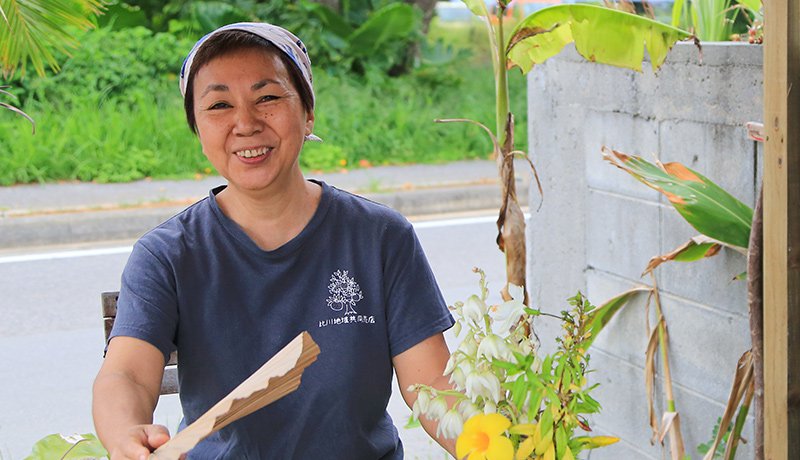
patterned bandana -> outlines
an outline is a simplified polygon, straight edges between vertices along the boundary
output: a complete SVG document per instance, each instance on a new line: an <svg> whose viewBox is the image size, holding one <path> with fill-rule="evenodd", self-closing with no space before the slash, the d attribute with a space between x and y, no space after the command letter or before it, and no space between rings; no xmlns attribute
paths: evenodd
<svg viewBox="0 0 800 460"><path fill-rule="evenodd" d="M312 83L313 79L311 69L311 63L306 48L300 39L287 30L275 25L264 23L241 22L227 25L219 28L202 37L194 46L184 61L180 74L180 87L181 93L185 98L187 81L195 55L204 42L212 36L222 31L231 30L241 30L261 37L270 42L290 58L300 71L306 86L310 93L312 101L312 108L315 104L315 96ZM322 141L316 135L310 134L306 140Z"/></svg>

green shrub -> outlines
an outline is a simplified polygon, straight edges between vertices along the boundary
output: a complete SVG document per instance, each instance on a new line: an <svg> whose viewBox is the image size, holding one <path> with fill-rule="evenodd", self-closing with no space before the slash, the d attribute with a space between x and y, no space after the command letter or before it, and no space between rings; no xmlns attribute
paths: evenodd
<svg viewBox="0 0 800 460"><path fill-rule="evenodd" d="M0 112L0 184L71 180L110 182L122 182L145 178L191 177L207 173L209 166L196 139L187 128L180 95L176 85L151 80L151 90L129 89L120 100L96 90L64 101L56 99L51 102L29 101L23 108L37 120L37 134L32 136L25 120L7 111ZM317 107L315 133L324 139L323 143L307 143L301 158L301 166L308 170L331 170L368 164L375 165L449 161L473 158L486 158L492 150L488 138L475 126L463 124L434 124L434 118L466 117L492 126L494 114L491 69L457 61L435 72L429 70L397 78L389 78L376 70L360 78L328 73L319 69L316 73ZM513 110L524 116L525 102L524 77L513 73L510 80ZM526 124L523 116L516 124L516 146L525 149Z"/></svg>
<svg viewBox="0 0 800 460"><path fill-rule="evenodd" d="M155 94L168 89L174 91L177 87L177 78L184 58L194 42L176 39L172 34L154 33L142 26L120 30L100 29L85 33L80 39L81 45L65 63L58 74L49 73L45 77L29 76L12 84L23 102L33 99L44 102L61 104L77 102L100 95L101 100L109 99L133 104L137 102L139 92L149 92Z"/></svg>

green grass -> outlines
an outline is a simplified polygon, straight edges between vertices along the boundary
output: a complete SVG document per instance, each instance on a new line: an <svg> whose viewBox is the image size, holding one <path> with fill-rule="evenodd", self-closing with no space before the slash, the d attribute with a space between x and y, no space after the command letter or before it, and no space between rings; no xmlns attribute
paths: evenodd
<svg viewBox="0 0 800 460"><path fill-rule="evenodd" d="M474 126L463 124L434 124L434 118L470 118L494 127L494 85L490 65L470 58L435 67L423 67L413 74L393 79L370 73L362 79L332 75L317 69L315 76L317 103L315 132L326 142L306 144L300 163L306 170L330 170L370 165L443 162L474 158L488 158L492 146L484 132ZM29 102L24 108L37 122L37 132L32 136L28 122L8 111L0 111L0 185L35 182L70 181L124 182L145 178L186 178L211 172L198 143L187 128L178 89L158 90L164 85L154 85L152 92L138 92L121 102L91 94L62 103ZM512 111L516 114L516 147L526 149L525 82L519 72L511 72Z"/></svg>

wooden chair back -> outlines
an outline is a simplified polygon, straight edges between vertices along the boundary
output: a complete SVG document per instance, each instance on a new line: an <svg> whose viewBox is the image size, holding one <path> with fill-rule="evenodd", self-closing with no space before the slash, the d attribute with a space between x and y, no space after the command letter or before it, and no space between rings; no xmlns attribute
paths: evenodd
<svg viewBox="0 0 800 460"><path fill-rule="evenodd" d="M104 330L105 342L107 342L115 320L117 311L117 303L119 292L101 292L102 311L104 323ZM175 394L179 392L178 381L177 364L178 360L177 351L171 353L168 361L165 366L160 392L161 395L171 394Z"/></svg>

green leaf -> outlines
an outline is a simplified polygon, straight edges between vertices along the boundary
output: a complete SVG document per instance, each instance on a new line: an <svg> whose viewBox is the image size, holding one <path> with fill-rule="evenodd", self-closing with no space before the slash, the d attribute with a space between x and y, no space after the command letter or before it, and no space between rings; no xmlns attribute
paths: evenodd
<svg viewBox="0 0 800 460"><path fill-rule="evenodd" d="M140 26L145 27L149 25L147 14L140 7L132 6L127 3L121 2L109 4L106 7L105 14L98 19L98 23L100 27L112 27L117 30L127 28L131 28Z"/></svg>
<svg viewBox="0 0 800 460"><path fill-rule="evenodd" d="M559 425L555 431L556 447L556 458L562 459L567 446L569 437L565 429L562 425Z"/></svg>
<svg viewBox="0 0 800 460"><path fill-rule="evenodd" d="M527 397L528 391L526 391L526 383L524 375L520 375L516 380L511 388L512 400L514 406L518 408L521 407Z"/></svg>
<svg viewBox="0 0 800 460"><path fill-rule="evenodd" d="M202 33L208 33L224 25L233 23L249 21L250 17L242 11L234 6L224 2L212 1L203 1L192 4L192 12L193 16L200 28Z"/></svg>
<svg viewBox="0 0 800 460"><path fill-rule="evenodd" d="M416 30L419 18L414 9L411 5L402 3L393 3L375 11L369 18L348 37L351 51L356 56L368 56L374 54L383 46L390 42L405 40Z"/></svg>
<svg viewBox="0 0 800 460"><path fill-rule="evenodd" d="M645 287L637 287L619 294L598 307L589 313L589 324L588 329L591 333L590 337L584 342L588 348L593 342L597 336L609 322L617 312L633 298L640 293L645 292L650 292L652 289Z"/></svg>
<svg viewBox="0 0 800 460"><path fill-rule="evenodd" d="M315 3L307 2L307 9L317 16L321 21L325 31L332 32L339 37L345 39L353 33L354 29L346 20L335 11L326 5L319 3Z"/></svg>
<svg viewBox="0 0 800 460"><path fill-rule="evenodd" d="M86 30L94 26L90 16L100 13L103 2L99 0L0 0L0 6L7 20L0 21L0 68L6 76L13 76L19 69L24 76L27 63L31 64L39 76L44 76L46 65L56 72L59 67L53 51L59 51L65 54L78 46L76 30Z"/></svg>
<svg viewBox="0 0 800 460"><path fill-rule="evenodd" d="M737 0L737 3L743 6L755 14L759 13L762 7L762 0Z"/></svg>
<svg viewBox="0 0 800 460"><path fill-rule="evenodd" d="M691 38L690 33L650 19L616 10L587 4L562 4L541 9L521 21L510 35L507 52L510 61L521 68L524 73L530 71L534 64L539 64L560 52L565 45L574 42L578 52L588 60L641 71L645 47L648 52L653 70L658 69L664 61L668 52L677 41Z"/></svg>
<svg viewBox="0 0 800 460"><path fill-rule="evenodd" d="M540 316L541 314L541 310L539 309L534 309L526 307L526 308L523 309L528 315L533 316Z"/></svg>
<svg viewBox="0 0 800 460"><path fill-rule="evenodd" d="M472 13L478 16L483 17L488 17L489 14L484 0L461 0L469 9Z"/></svg>
<svg viewBox="0 0 800 460"><path fill-rule="evenodd" d="M38 441L33 447L31 453L25 460L79 459L95 459L106 458L108 454L96 436L92 434L65 436L58 434L52 434Z"/></svg>
<svg viewBox="0 0 800 460"><path fill-rule="evenodd" d="M422 426L419 420L420 419L415 418L413 414L411 415L410 415L404 427L404 429L410 429L417 428Z"/></svg>
<svg viewBox="0 0 800 460"><path fill-rule="evenodd" d="M692 238L682 245L667 254L653 257L649 262L642 276L651 272L661 264L668 261L691 262L716 255L720 250L722 245L718 242L703 235L699 235Z"/></svg>
<svg viewBox="0 0 800 460"><path fill-rule="evenodd" d="M672 8L671 25L674 27L679 27L682 13L685 4L685 0L675 0Z"/></svg>
<svg viewBox="0 0 800 460"><path fill-rule="evenodd" d="M631 156L604 147L603 154L605 159L650 187L664 194L673 206L689 224L702 234L729 245L743 249L748 248L753 210L735 198L709 179L679 163L654 164L636 156Z"/></svg>

